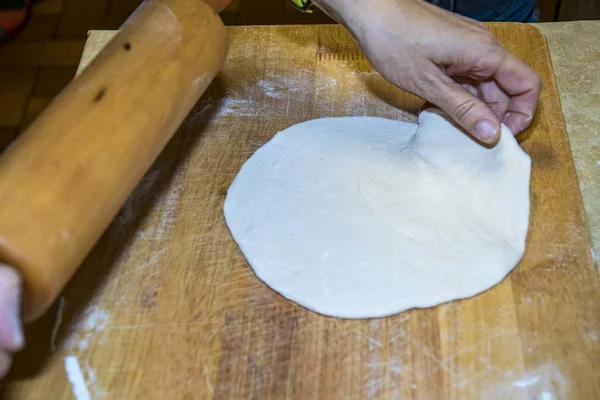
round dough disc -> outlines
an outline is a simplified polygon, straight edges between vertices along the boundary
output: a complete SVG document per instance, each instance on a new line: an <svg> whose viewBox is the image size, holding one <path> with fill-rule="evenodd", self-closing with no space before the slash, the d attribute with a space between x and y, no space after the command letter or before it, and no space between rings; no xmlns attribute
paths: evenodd
<svg viewBox="0 0 600 400"><path fill-rule="evenodd" d="M325 118L298 124L277 134L245 163L229 189L224 208L225 218L231 233L258 277L273 289L289 299L316 312L335 317L356 318L382 317L416 307L421 308L475 295L499 283L514 267L523 255L528 226L530 159L521 149L509 130L504 126L500 141L492 149L480 145L451 123L440 111L422 112L417 124L370 117Z"/></svg>

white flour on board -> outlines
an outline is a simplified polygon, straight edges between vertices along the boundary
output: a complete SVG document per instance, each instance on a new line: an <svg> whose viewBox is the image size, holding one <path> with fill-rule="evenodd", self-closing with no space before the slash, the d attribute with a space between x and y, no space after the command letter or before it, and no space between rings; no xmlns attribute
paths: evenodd
<svg viewBox="0 0 600 400"><path fill-rule="evenodd" d="M367 109L366 104L368 98L370 109L375 109L376 113L384 113L391 117L396 117L406 120L415 120L414 116L402 110L369 92L368 86L370 82L385 80L375 71L358 71L346 66L348 61L341 61L337 63L344 69L344 79L332 76L326 71L315 72L300 69L295 74L271 72L267 72L263 78L253 83L246 81L235 87L228 88L223 98L217 99L210 97L203 99L200 114L210 111L215 112L215 117L230 116L242 117L257 116L276 117L289 116L290 112L303 101L302 96L307 91L315 94L318 116L331 116L331 112L339 115L343 108L344 115L364 115ZM354 95L342 102L333 97L334 93L346 84L357 86L357 90ZM261 96L282 100L274 104L271 100L267 105L257 100ZM313 82L307 86L306 81Z"/></svg>
<svg viewBox="0 0 600 400"><path fill-rule="evenodd" d="M502 331L475 345L458 351L444 358L438 358L428 346L417 338L409 335L407 330L395 331L394 337L385 340L359 335L360 339L368 340L369 346L368 359L364 365L367 369L367 375L362 388L367 398L377 398L389 396L396 398L426 386L430 380L442 370L452 384L452 388L448 388L451 398L460 398L473 389L473 385L486 393L483 398L494 400L513 398L528 398L532 396L537 399L553 400L569 398L569 383L557 364L550 362L541 363L539 367L520 371L506 371L495 367L491 359L486 356L484 350L494 339L507 336L518 336L518 330ZM475 370L460 368L457 357L471 355L479 359ZM413 348L412 352L419 359L429 360L424 363L416 360L407 364L405 358L405 350L395 355L388 350L392 348L401 349ZM383 330L378 320L371 320L369 324L369 332L379 332ZM589 340L598 340L596 333L588 334ZM529 354L534 350L528 348ZM484 352L480 357L476 355Z"/></svg>
<svg viewBox="0 0 600 400"><path fill-rule="evenodd" d="M91 388L95 398L99 398L104 397L108 394L102 388L99 383L97 379L94 371L91 367L87 361L84 361L86 372L87 370L88 384L88 388Z"/></svg>
<svg viewBox="0 0 600 400"><path fill-rule="evenodd" d="M90 389L95 398L107 397L107 393L102 389L97 380L95 373L87 361L84 361L85 371L87 374L87 379L77 357L71 354L64 359L66 373L72 387L72 392L76 400L84 400L93 399L90 393Z"/></svg>
<svg viewBox="0 0 600 400"><path fill-rule="evenodd" d="M490 384L490 388L487 398L491 400L518 397L530 398L533 395L537 399L569 399L569 383L556 364L550 362L541 364L537 369L529 369L522 373L516 374L511 371L506 373L502 383Z"/></svg>
<svg viewBox="0 0 600 400"><path fill-rule="evenodd" d="M121 233L129 231L128 224L132 223L142 210L149 209L148 214L153 216L145 220L143 224L134 231L131 243L120 254L115 264L120 265L136 275L151 276L155 281L155 285L160 286L160 274L163 262L168 250L168 242L176 220L180 197L184 187L183 181L187 170L187 164L183 163L176 166L176 152L169 152L173 157L162 157L146 175L128 200L121 213L110 230L116 234L114 240L119 241ZM129 296L130 287L116 279L109 282L113 287L111 291L118 299L114 304L120 304L137 301ZM161 190L157 191L161 184L169 185ZM167 175L169 170L173 170L173 174ZM82 346L87 347L84 339Z"/></svg>
<svg viewBox="0 0 600 400"><path fill-rule="evenodd" d="M105 311L98 308L99 307L92 307L86 312L87 316L83 323L83 328L86 330L92 330L101 331L105 328L108 323L109 319L109 314Z"/></svg>
<svg viewBox="0 0 600 400"><path fill-rule="evenodd" d="M72 386L72 391L74 396L76 400L91 400L90 394L87 387L83 374L78 361L77 357L73 356L65 357L65 369L69 380Z"/></svg>
<svg viewBox="0 0 600 400"><path fill-rule="evenodd" d="M103 331L109 323L110 315L105 311L95 306L91 306L84 314L83 319L75 329L71 332L69 337L65 342L65 348L70 349L76 348L81 351L84 351L88 349L91 342L96 334Z"/></svg>
<svg viewBox="0 0 600 400"><path fill-rule="evenodd" d="M64 342L64 347L71 350L75 349L81 352L87 350L95 335L104 331L109 324L110 320L110 314L96 306L91 306L85 312L80 322L70 334L69 338ZM84 400L91 399L90 388L95 398L100 398L106 395L97 380L95 373L88 362L84 360L85 372L81 367L79 360L76 355L69 355L64 359L67 376L72 386L73 394L76 400ZM59 305L59 311L57 317L57 323L54 328L59 327L65 302L63 299ZM85 375L87 372L87 380Z"/></svg>

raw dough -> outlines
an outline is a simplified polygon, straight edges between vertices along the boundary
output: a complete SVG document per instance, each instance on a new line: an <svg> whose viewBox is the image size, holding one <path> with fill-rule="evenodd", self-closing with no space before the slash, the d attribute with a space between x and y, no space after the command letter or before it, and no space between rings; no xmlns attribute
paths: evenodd
<svg viewBox="0 0 600 400"><path fill-rule="evenodd" d="M325 118L302 123L280 132L245 163L228 191L223 211L230 231L259 278L287 298L318 313L345 318L363 318L387 316L415 307L422 308L475 295L499 283L516 265L524 253L529 214L530 159L521 149L509 130L504 126L499 144L489 149L475 142L437 110L422 112L417 124L370 117Z"/></svg>

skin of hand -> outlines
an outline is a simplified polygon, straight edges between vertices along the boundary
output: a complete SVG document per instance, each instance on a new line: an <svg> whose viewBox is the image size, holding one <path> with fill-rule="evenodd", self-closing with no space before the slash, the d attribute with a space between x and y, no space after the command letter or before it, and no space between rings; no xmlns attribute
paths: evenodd
<svg viewBox="0 0 600 400"><path fill-rule="evenodd" d="M493 143L499 138L501 122L508 126L514 134L518 134L530 125L536 110L542 86L539 76L525 63L506 50L484 24L444 10L421 0L314 0L315 4L343 25L351 32L374 67L388 80L399 87L415 94L439 107L476 138L486 143Z"/></svg>
<svg viewBox="0 0 600 400"><path fill-rule="evenodd" d="M7 372L12 362L12 355L20 350L24 344L24 340L20 316L20 305L21 301L20 296L22 286L20 276L13 268L0 264L0 381Z"/></svg>

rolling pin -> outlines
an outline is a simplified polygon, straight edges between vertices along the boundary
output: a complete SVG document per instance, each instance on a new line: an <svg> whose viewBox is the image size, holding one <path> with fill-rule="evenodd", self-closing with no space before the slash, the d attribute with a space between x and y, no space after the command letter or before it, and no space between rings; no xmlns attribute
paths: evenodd
<svg viewBox="0 0 600 400"><path fill-rule="evenodd" d="M84 71L57 97L40 117L8 148L0 159L0 262L17 268L23 279L23 321L29 322L41 316L50 306L116 215L128 197L223 65L228 51L227 32L218 14L230 0L146 0L126 22L119 33Z"/></svg>

